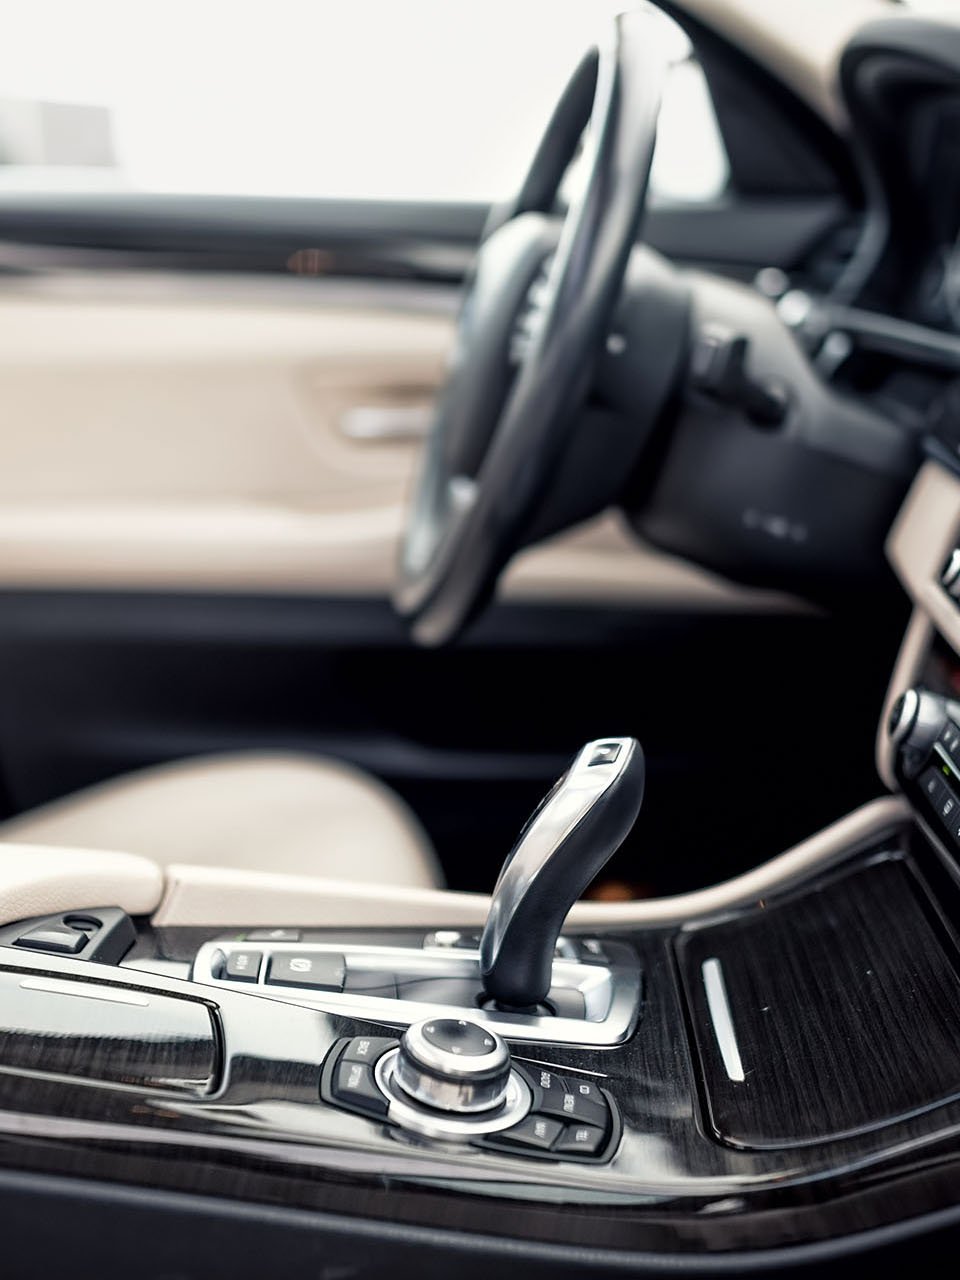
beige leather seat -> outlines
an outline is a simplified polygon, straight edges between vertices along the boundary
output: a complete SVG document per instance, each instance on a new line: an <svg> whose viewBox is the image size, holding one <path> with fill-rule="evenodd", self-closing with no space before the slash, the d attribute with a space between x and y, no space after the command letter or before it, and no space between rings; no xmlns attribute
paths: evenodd
<svg viewBox="0 0 960 1280"><path fill-rule="evenodd" d="M375 778L341 762L298 755L249 753L204 757L145 769L87 789L0 824L0 841L141 853L164 865L178 862L419 887L440 887L443 878L428 838L403 800Z"/></svg>

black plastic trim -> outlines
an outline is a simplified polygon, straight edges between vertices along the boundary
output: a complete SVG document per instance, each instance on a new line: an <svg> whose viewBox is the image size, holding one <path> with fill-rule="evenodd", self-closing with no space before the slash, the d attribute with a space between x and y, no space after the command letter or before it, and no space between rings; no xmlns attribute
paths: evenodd
<svg viewBox="0 0 960 1280"><path fill-rule="evenodd" d="M928 1265L927 1276L938 1274L930 1264L949 1257L960 1233L960 1206L832 1241L775 1250L694 1256L545 1245L465 1232L343 1217L276 1206L237 1205L219 1199L0 1170L0 1221L4 1236L4 1270L7 1277L34 1276L39 1245L55 1221L59 1238L70 1241L70 1257L95 1260L99 1280L129 1280L133 1259L138 1280L166 1280L174 1274L211 1280L258 1280L281 1259L289 1274L328 1274L343 1266L355 1277L416 1275L421 1280L447 1278L453 1265L460 1280L489 1280L491 1264L533 1280L567 1276L632 1275L670 1276L743 1275L779 1277L791 1269L817 1268L817 1276L849 1276L849 1259L885 1250L879 1264ZM917 1258L917 1239L929 1236L929 1257ZM897 1246L907 1246L902 1256L890 1255Z"/></svg>
<svg viewBox="0 0 960 1280"><path fill-rule="evenodd" d="M187 270L417 281L429 284L459 284L468 269L490 211L486 204L359 202L278 198L161 196L141 193L106 196L93 193L1 192L0 197L0 268L31 270ZM749 274L759 266L797 267L849 214L849 208L834 194L728 197L705 203L653 203L645 216L644 241L670 258Z"/></svg>

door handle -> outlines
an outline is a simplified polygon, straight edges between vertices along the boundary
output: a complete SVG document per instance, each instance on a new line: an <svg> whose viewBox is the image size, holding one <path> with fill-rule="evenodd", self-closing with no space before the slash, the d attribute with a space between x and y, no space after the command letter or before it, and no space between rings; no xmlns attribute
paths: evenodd
<svg viewBox="0 0 960 1280"><path fill-rule="evenodd" d="M346 410L341 416L339 422L340 432L349 440L365 442L398 442L423 440L429 433L433 421L434 409L432 402L402 405L358 405Z"/></svg>

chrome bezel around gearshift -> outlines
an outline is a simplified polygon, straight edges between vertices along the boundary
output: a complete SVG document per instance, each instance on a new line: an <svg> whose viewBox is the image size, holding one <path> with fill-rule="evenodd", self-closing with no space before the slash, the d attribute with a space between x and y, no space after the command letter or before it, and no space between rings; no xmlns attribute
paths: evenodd
<svg viewBox="0 0 960 1280"><path fill-rule="evenodd" d="M352 1017L392 1027L403 1027L426 1018L463 1017L493 1027L505 1039L557 1044L608 1047L623 1043L632 1035L639 1017L642 979L636 960L603 964L556 959L553 966L553 985L581 992L587 1016L580 1018L522 1013L368 995L358 991L342 992L270 985L266 980L270 957L292 952L335 953L344 956L348 973L353 967L367 971L415 970L425 978L458 977L473 979L480 988L479 951L332 943L255 943L266 956L256 980L241 984L221 976L224 958L235 950L249 949L253 944L237 937L207 942L200 947L191 970L193 982L314 1008L343 1017Z"/></svg>

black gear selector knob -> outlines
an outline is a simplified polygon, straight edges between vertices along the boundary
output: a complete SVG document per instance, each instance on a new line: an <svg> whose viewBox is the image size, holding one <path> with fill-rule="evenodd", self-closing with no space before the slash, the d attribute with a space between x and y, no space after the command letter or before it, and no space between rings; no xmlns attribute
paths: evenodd
<svg viewBox="0 0 960 1280"><path fill-rule="evenodd" d="M636 820L642 803L645 773L643 754L638 742L630 737L599 739L587 744L542 802L522 832L499 876L480 944L481 972L486 993L499 1007L517 1010L535 1008L543 1002L550 988L555 944L569 909L624 840Z"/></svg>

